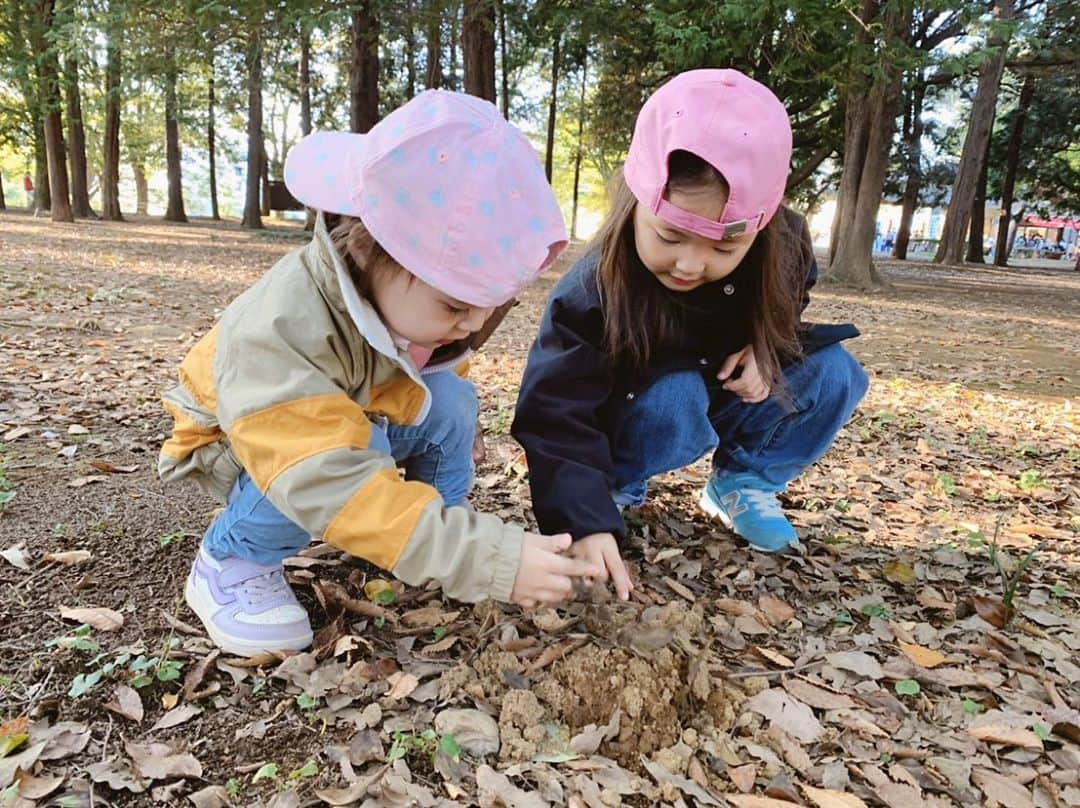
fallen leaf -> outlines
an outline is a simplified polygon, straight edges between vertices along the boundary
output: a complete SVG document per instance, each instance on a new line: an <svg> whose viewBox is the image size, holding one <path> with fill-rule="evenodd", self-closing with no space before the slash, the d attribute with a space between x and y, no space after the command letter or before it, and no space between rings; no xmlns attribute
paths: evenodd
<svg viewBox="0 0 1080 808"><path fill-rule="evenodd" d="M826 654L826 660L836 668L853 672L861 676L876 680L884 677L884 672L880 664L875 658L864 652L858 651L849 651L845 652L837 652Z"/></svg>
<svg viewBox="0 0 1080 808"><path fill-rule="evenodd" d="M60 615L62 619L83 623L102 631L112 631L121 628L124 623L124 618L120 613L112 609L101 607L74 608L60 607Z"/></svg>
<svg viewBox="0 0 1080 808"><path fill-rule="evenodd" d="M795 610L784 601L769 595L762 595L758 601L758 606L772 625L780 625L786 623L795 616Z"/></svg>
<svg viewBox="0 0 1080 808"><path fill-rule="evenodd" d="M769 797L762 797L750 795L738 795L724 794L725 799L737 808L792 808L793 804L789 801L777 799Z"/></svg>
<svg viewBox="0 0 1080 808"><path fill-rule="evenodd" d="M189 777L198 778L202 776L202 767L198 760L189 753L176 751L166 744L156 743L141 744L127 741L124 747L134 764L135 770L140 776L149 780L156 780L172 777Z"/></svg>
<svg viewBox="0 0 1080 808"><path fill-rule="evenodd" d="M431 656L446 652L459 641L460 637L456 635L452 635L441 638L442 639L424 646L420 651L421 656Z"/></svg>
<svg viewBox="0 0 1080 808"><path fill-rule="evenodd" d="M90 729L84 724L78 722L62 721L44 730L40 737L47 742L40 756L40 760L52 760L59 759L82 752L89 742L91 735Z"/></svg>
<svg viewBox="0 0 1080 808"><path fill-rule="evenodd" d="M387 680L391 687L385 696L392 700L400 700L406 698L416 689L419 684L419 680L416 676L400 671L389 676Z"/></svg>
<svg viewBox="0 0 1080 808"><path fill-rule="evenodd" d="M765 659L782 668L790 668L794 666L794 662L790 659L782 654L769 648L757 646L751 646L751 650L757 653Z"/></svg>
<svg viewBox="0 0 1080 808"><path fill-rule="evenodd" d="M94 782L104 783L114 790L119 791L125 789L137 794L145 792L147 785L141 781L126 763L118 763L114 758L87 765L85 770Z"/></svg>
<svg viewBox="0 0 1080 808"><path fill-rule="evenodd" d="M406 626L416 628L433 628L439 626L445 626L453 622L460 615L460 611L445 612L440 606L429 606L423 608L407 611L401 615L401 622Z"/></svg>
<svg viewBox="0 0 1080 808"><path fill-rule="evenodd" d="M753 788L756 780L757 772L757 766L753 764L747 764L742 766L732 767L728 767L726 772L734 785L743 793L749 793Z"/></svg>
<svg viewBox="0 0 1080 808"><path fill-rule="evenodd" d="M435 716L434 726L439 735L451 735L460 747L472 755L479 757L498 754L500 747L500 734L499 725L491 715L476 709L447 709Z"/></svg>
<svg viewBox="0 0 1080 808"><path fill-rule="evenodd" d="M986 796L1005 808L1033 808L1034 802L1028 789L1016 781L985 768L975 768L972 772L972 780L983 792Z"/></svg>
<svg viewBox="0 0 1080 808"><path fill-rule="evenodd" d="M547 808L548 802L536 793L530 793L518 788L512 784L508 777L496 771L485 763L476 769L476 780L479 793L479 801L481 805L493 805L500 804L508 808Z"/></svg>
<svg viewBox="0 0 1080 808"><path fill-rule="evenodd" d="M189 795L188 798L196 808L227 808L230 804L230 800L228 792L225 787L212 785L204 788Z"/></svg>
<svg viewBox="0 0 1080 808"><path fill-rule="evenodd" d="M174 727L179 725L202 713L203 709L190 703L179 706L165 713L150 729L151 732L158 730Z"/></svg>
<svg viewBox="0 0 1080 808"><path fill-rule="evenodd" d="M936 667L946 661L947 656L938 651L916 644L900 641L898 644L905 655L915 664L928 669Z"/></svg>
<svg viewBox="0 0 1080 808"><path fill-rule="evenodd" d="M18 796L26 800L41 800L47 797L62 785L66 778L62 776L41 776L37 777L25 775L19 778Z"/></svg>
<svg viewBox="0 0 1080 808"><path fill-rule="evenodd" d="M89 462L91 466L100 471L107 473L132 473L138 470L138 465L120 466L116 466L106 461L98 460L94 460Z"/></svg>
<svg viewBox="0 0 1080 808"><path fill-rule="evenodd" d="M144 707L140 696L134 689L127 685L119 685L114 692L113 699L104 705L108 709L136 723L140 723L144 716Z"/></svg>
<svg viewBox="0 0 1080 808"><path fill-rule="evenodd" d="M107 477L103 475L88 475L72 479L68 484L69 487L76 488L80 488L93 483L105 481Z"/></svg>
<svg viewBox="0 0 1080 808"><path fill-rule="evenodd" d="M30 571L30 563L23 549L25 545L21 543L1 551L0 552L0 557L2 557L14 566L25 571Z"/></svg>
<svg viewBox="0 0 1080 808"><path fill-rule="evenodd" d="M604 740L609 740L618 734L621 717L621 710L616 708L607 724L599 727L594 724L589 724L578 734L571 739L568 748L571 753L587 756L593 754L597 751Z"/></svg>
<svg viewBox="0 0 1080 808"><path fill-rule="evenodd" d="M73 435L84 435L89 434L90 430L84 426L77 424L72 424L67 428L67 433Z"/></svg>
<svg viewBox="0 0 1080 808"><path fill-rule="evenodd" d="M913 568L907 564L896 560L887 563L883 566L882 571L883 576L888 582L904 585L910 585L916 581L916 574Z"/></svg>
<svg viewBox="0 0 1080 808"><path fill-rule="evenodd" d="M967 728L967 732L975 738L991 743L1043 750L1043 742L1033 731L1016 727L1012 727L1002 724L987 724Z"/></svg>
<svg viewBox="0 0 1080 808"><path fill-rule="evenodd" d="M721 806L724 805L717 797L693 781L689 779L673 773L664 766L642 756L642 765L660 785L669 784L695 799L698 804Z"/></svg>
<svg viewBox="0 0 1080 808"><path fill-rule="evenodd" d="M48 553L42 557L44 562L54 562L66 565L71 565L85 562L92 558L91 552L86 550L73 550L53 553Z"/></svg>
<svg viewBox="0 0 1080 808"><path fill-rule="evenodd" d="M1004 628L1011 618L1012 613L999 598L979 596L972 596L972 603L979 617L996 628Z"/></svg>
<svg viewBox="0 0 1080 808"><path fill-rule="evenodd" d="M47 742L41 741L30 746L17 754L0 758L0 793L13 782L17 770L30 771L39 758Z"/></svg>
<svg viewBox="0 0 1080 808"><path fill-rule="evenodd" d="M760 692L746 702L743 708L761 714L777 725L786 732L804 743L813 743L823 734L824 728L808 706L779 688L774 687Z"/></svg>
<svg viewBox="0 0 1080 808"><path fill-rule="evenodd" d="M814 708L827 710L840 709L853 709L858 705L852 698L844 694L835 693L801 679L789 679L783 683L784 688L794 697Z"/></svg>

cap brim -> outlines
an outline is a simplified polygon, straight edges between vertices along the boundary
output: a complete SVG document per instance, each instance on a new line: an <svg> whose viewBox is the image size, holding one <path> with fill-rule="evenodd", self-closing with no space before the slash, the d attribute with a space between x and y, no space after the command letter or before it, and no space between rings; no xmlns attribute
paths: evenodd
<svg viewBox="0 0 1080 808"><path fill-rule="evenodd" d="M304 137L288 153L285 165L285 184L292 195L309 207L328 212L358 216L360 188L354 167L362 163L368 138L364 134L337 132L317 132Z"/></svg>

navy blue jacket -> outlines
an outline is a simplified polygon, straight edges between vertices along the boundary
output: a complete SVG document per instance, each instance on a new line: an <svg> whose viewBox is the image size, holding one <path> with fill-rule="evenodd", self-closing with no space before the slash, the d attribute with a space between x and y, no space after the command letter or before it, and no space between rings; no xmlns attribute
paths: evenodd
<svg viewBox="0 0 1080 808"><path fill-rule="evenodd" d="M730 396L715 380L722 361L751 342L745 298L752 293L749 277L755 268L742 264L726 278L685 293L672 292L673 302L684 307L686 327L678 344L655 351L648 367L640 371L614 366L603 349L604 315L596 272L598 257L594 252L580 259L558 282L549 299L522 379L512 433L526 451L534 512L542 534L570 533L575 540L599 531L623 536L624 523L611 497L615 482L608 430L615 405L646 390L655 380L673 370L700 369L714 396ZM791 275L806 279L793 293L801 296L804 310L818 273L806 219L782 207L791 233L800 240L790 259L801 263L801 271ZM853 325L803 325L799 333L805 353L859 334Z"/></svg>

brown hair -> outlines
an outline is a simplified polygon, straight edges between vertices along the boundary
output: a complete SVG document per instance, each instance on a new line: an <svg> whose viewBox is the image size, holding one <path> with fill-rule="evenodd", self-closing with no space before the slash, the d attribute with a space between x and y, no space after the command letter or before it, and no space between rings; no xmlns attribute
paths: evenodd
<svg viewBox="0 0 1080 808"><path fill-rule="evenodd" d="M323 213L331 241L344 262L359 295L374 305L373 286L375 279L380 276L387 276L407 271L383 248L359 218L341 215Z"/></svg>
<svg viewBox="0 0 1080 808"><path fill-rule="evenodd" d="M598 279L604 301L605 323L605 349L614 364L644 369L657 346L674 343L682 325L682 314L637 255L634 232L634 213L637 202L619 170L612 179L612 208L588 249L599 250ZM780 211L757 236L740 265L757 267L746 321L750 324L751 342L762 377L774 390L782 390L781 362L799 355L798 329L802 278L797 276L799 262L795 259L793 237ZM727 181L709 164L690 152L674 151L669 160L668 190L711 189L727 198Z"/></svg>

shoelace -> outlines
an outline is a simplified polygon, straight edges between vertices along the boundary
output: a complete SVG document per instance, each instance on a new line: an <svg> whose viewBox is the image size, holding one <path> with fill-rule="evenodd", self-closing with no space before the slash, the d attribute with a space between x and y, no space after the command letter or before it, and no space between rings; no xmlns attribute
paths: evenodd
<svg viewBox="0 0 1080 808"><path fill-rule="evenodd" d="M258 605L284 597L288 597L290 591L281 570L272 570L268 572L242 581L237 587L253 605Z"/></svg>
<svg viewBox="0 0 1080 808"><path fill-rule="evenodd" d="M740 493L750 507L761 515L766 516L783 516L783 513L775 496L772 492L764 491L757 489L741 489Z"/></svg>

